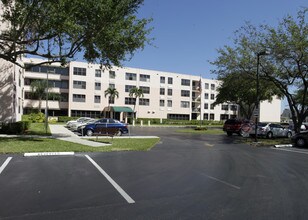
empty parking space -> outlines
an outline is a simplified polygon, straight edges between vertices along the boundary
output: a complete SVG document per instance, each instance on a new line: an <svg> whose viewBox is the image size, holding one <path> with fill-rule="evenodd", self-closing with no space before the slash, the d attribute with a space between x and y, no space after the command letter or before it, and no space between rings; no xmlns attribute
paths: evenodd
<svg viewBox="0 0 308 220"><path fill-rule="evenodd" d="M0 217L17 216L22 216L31 213L51 212L57 210L67 210L85 207L102 206L113 204L118 204L127 203L114 187L93 165L84 155L78 155L74 156L30 157L17 156L9 163L7 158L1 165L6 164L5 172L0 175ZM5 159L1 157L1 162Z"/></svg>

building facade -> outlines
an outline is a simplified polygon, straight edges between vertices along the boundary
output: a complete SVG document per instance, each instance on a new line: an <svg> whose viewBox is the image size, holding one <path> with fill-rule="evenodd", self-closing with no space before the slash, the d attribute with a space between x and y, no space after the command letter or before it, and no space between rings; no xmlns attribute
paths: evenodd
<svg viewBox="0 0 308 220"><path fill-rule="evenodd" d="M29 113L39 105L38 100L34 100L31 96L30 85L32 81L40 79L48 79L50 87L48 91L59 95L48 98L48 108L49 116L57 116L61 115L76 116L102 117L108 106L115 111L112 116L120 120L125 120L132 116L132 112L135 112L137 118L178 119L193 120L214 120L218 121L225 120L232 117L237 117L238 113L237 105L230 104L212 105L215 101L219 84L218 80L205 79L198 76L151 70L122 67L113 67L109 69L100 68L100 65L81 62L70 62L65 68L55 64L48 66L35 66L28 68L24 71L24 91L23 108L25 114ZM280 121L280 99L274 99L272 103L262 102L260 108L260 121ZM115 88L119 93L119 97L109 101L108 95L106 98L104 92L109 87ZM135 87L141 88L144 95L136 100L129 96L130 89ZM25 64L33 64L40 61L35 59L24 59ZM45 99L41 104L43 111L46 107ZM123 110L123 107L129 107L130 111Z"/></svg>

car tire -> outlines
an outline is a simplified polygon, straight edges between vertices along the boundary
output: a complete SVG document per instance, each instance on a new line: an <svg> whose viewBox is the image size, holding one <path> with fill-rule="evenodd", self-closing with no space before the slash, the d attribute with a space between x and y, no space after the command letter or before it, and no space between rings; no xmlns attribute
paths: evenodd
<svg viewBox="0 0 308 220"><path fill-rule="evenodd" d="M229 136L232 136L232 132L227 132L228 137Z"/></svg>
<svg viewBox="0 0 308 220"><path fill-rule="evenodd" d="M291 138L292 134L293 133L289 132L287 134L287 138Z"/></svg>
<svg viewBox="0 0 308 220"><path fill-rule="evenodd" d="M88 136L92 136L93 135L93 131L90 129L86 131L86 135Z"/></svg>
<svg viewBox="0 0 308 220"><path fill-rule="evenodd" d="M306 146L306 142L304 138L300 137L298 139L297 137L295 144L296 142L296 146L301 148Z"/></svg>
<svg viewBox="0 0 308 220"><path fill-rule="evenodd" d="M273 133L272 132L268 132L267 134L267 138L272 139L273 137Z"/></svg>

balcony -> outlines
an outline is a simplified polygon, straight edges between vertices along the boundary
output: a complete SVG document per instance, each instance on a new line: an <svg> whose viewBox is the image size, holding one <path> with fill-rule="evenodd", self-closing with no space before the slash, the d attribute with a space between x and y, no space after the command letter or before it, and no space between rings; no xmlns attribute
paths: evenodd
<svg viewBox="0 0 308 220"><path fill-rule="evenodd" d="M192 113L200 113L201 108L192 108Z"/></svg>

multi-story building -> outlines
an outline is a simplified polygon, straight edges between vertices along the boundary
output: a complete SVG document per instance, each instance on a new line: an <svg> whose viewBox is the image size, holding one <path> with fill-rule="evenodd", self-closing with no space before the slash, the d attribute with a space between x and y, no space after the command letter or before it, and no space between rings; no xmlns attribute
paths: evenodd
<svg viewBox="0 0 308 220"><path fill-rule="evenodd" d="M108 105L115 118L125 120L132 116L132 112L135 112L137 118L183 119L189 120L193 119L212 120L225 120L238 115L238 110L237 105L223 104L214 106L215 98L217 94L216 90L219 85L219 81L201 78L198 76L150 70L122 67L113 67L109 69L100 68L100 65L81 62L70 62L65 68L55 64L48 66L34 66L25 70L24 77L24 113L29 113L33 109L38 108L38 101L31 99L30 85L33 80L42 79L48 79L51 85L49 92L61 95L49 97L48 104L48 111L50 116L66 115L71 116L82 116L99 117L106 114L109 110ZM274 99L273 103L261 103L260 112L260 121L263 117L267 121L280 121L280 99ZM104 91L110 87L116 88L119 93L119 97L109 101L109 97L105 97ZM130 89L135 87L142 88L144 96L139 98L136 103L135 98L129 96ZM35 59L27 59L23 61L28 64L39 62ZM46 101L42 101L42 109L46 109ZM59 97L55 100L54 101L54 97Z"/></svg>

